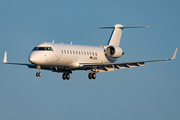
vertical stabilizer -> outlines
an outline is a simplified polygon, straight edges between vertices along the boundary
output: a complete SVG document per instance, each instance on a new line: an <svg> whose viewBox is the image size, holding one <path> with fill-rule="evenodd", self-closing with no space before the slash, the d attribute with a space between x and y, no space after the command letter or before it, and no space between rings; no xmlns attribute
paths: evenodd
<svg viewBox="0 0 180 120"><path fill-rule="evenodd" d="M124 26L120 24L116 24L113 29L112 33L110 37L107 45L119 46L122 33L123 27Z"/></svg>

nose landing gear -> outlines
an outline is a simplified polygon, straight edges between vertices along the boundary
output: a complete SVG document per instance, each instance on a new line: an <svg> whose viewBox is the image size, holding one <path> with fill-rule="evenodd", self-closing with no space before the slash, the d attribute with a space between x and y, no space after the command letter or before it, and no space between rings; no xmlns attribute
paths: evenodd
<svg viewBox="0 0 180 120"><path fill-rule="evenodd" d="M38 72L36 73L36 77L41 77L41 72L39 70L42 68L39 66L37 66Z"/></svg>

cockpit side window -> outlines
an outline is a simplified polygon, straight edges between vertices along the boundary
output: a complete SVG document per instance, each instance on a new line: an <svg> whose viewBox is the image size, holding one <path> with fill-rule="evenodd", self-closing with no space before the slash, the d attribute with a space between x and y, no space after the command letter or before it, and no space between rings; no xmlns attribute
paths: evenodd
<svg viewBox="0 0 180 120"><path fill-rule="evenodd" d="M46 47L46 50L51 51L53 51L52 47Z"/></svg>
<svg viewBox="0 0 180 120"><path fill-rule="evenodd" d="M52 47L34 47L32 51L37 51L35 50L40 51L53 51Z"/></svg>
<svg viewBox="0 0 180 120"><path fill-rule="evenodd" d="M38 47L34 47L32 50L32 51L36 51Z"/></svg>

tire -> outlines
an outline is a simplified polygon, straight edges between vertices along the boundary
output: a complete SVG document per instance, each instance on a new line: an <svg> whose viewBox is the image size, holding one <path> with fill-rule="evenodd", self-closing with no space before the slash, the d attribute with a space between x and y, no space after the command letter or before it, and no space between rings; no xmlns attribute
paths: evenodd
<svg viewBox="0 0 180 120"><path fill-rule="evenodd" d="M92 79L92 73L89 73L88 76L89 79Z"/></svg>
<svg viewBox="0 0 180 120"><path fill-rule="evenodd" d="M36 74L36 77L40 76L39 75L38 71Z"/></svg>
<svg viewBox="0 0 180 120"><path fill-rule="evenodd" d="M96 74L94 73L92 73L92 78L95 79L96 79Z"/></svg>
<svg viewBox="0 0 180 120"><path fill-rule="evenodd" d="M39 77L41 77L41 73L39 73Z"/></svg>
<svg viewBox="0 0 180 120"><path fill-rule="evenodd" d="M62 79L65 80L66 79L66 75L65 72L62 76Z"/></svg>
<svg viewBox="0 0 180 120"><path fill-rule="evenodd" d="M70 74L66 74L66 79L69 80L70 78Z"/></svg>

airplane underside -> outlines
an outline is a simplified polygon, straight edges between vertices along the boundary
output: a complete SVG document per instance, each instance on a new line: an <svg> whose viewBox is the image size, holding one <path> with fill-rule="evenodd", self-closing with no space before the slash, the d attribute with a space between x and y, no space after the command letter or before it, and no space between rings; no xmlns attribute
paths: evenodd
<svg viewBox="0 0 180 120"><path fill-rule="evenodd" d="M36 73L36 77L41 77L42 73L41 75L40 69L46 70L50 70L50 71L59 73L63 73L62 75L62 79L65 80L67 79L68 81L70 78L70 74L72 74L72 71L81 70L90 70L89 75L88 73L88 78L91 79L96 79L96 72L98 72L93 69L89 67L85 67L73 68L69 69L71 68L66 68L66 69L61 67L51 66L52 67L48 66L40 66L42 67L34 65L30 65L27 67L31 68L38 69L38 72Z"/></svg>
<svg viewBox="0 0 180 120"><path fill-rule="evenodd" d="M113 71L117 69L130 68L132 67L145 66L144 62L138 62L140 63L136 63L126 64L126 63L119 65L106 65L102 66L98 65L91 66L87 65L83 65L82 67L72 68L65 67L49 66L42 66L32 65L28 65L29 68L39 69L38 70L37 74L36 72L36 77L41 77L40 69L52 71L52 72L63 73L62 76L63 80L67 79L68 81L70 78L70 74L72 74L72 71L81 70L89 70L88 78L91 79L96 79L96 73L104 72Z"/></svg>

